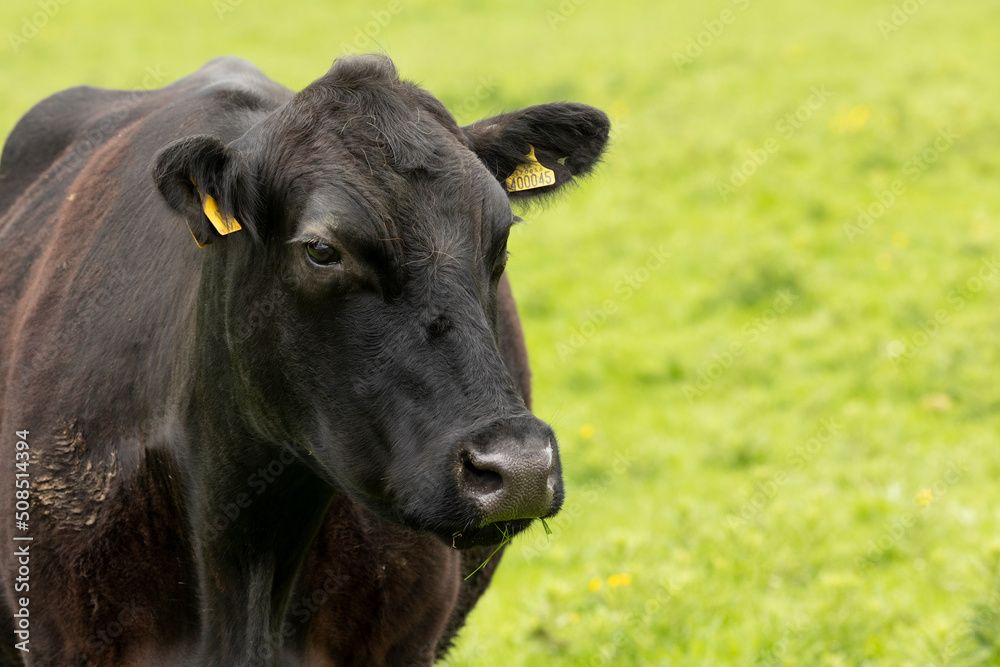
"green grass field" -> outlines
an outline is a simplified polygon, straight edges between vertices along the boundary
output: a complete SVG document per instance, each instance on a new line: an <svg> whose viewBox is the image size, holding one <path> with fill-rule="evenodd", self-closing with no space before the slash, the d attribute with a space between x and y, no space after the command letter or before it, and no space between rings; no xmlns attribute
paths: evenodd
<svg viewBox="0 0 1000 667"><path fill-rule="evenodd" d="M474 613L447 665L468 665L1000 665L1000 307L1000 86L1000 24L995 5L972 0L799 3L790 1L712 0L707 3L562 1L485 3L396 0L372 4L243 0L155 3L115 0L7 0L1 5L0 136L38 99L80 82L107 87L162 86L221 53L246 56L274 78L297 89L321 75L344 49L388 52L404 74L439 96L463 122L533 103L565 99L601 106L614 120L612 149L598 174L544 211L530 211L512 236L510 269L532 353L538 415L553 422L561 441L569 500L547 540L540 526L510 546L497 579Z"/></svg>

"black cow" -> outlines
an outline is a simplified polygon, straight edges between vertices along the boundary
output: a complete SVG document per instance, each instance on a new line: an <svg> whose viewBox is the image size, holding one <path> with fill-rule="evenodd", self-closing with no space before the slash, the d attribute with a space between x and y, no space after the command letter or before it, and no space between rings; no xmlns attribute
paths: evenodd
<svg viewBox="0 0 1000 667"><path fill-rule="evenodd" d="M219 59L166 88L139 93L76 87L41 102L20 121L6 142L0 162L0 490L3 581L2 650L8 665L428 665L443 653L488 582L495 562L463 584L463 578L500 543L561 508L563 488L555 436L527 410L528 372L519 323L504 273L512 199L549 195L593 167L606 145L609 125L604 113L579 103L544 104L461 127L434 96L400 79L386 57L340 59L327 74L295 95L240 59Z"/></svg>

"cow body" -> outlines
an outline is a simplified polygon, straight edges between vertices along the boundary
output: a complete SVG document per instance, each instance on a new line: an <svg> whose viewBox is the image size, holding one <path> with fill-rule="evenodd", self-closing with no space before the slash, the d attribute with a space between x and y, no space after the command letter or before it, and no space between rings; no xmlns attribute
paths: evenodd
<svg viewBox="0 0 1000 667"><path fill-rule="evenodd" d="M0 161L0 419L0 507L12 518L15 510L14 431L28 430L31 510L26 532L4 523L3 539L30 535L30 591L15 589L18 564L9 548L0 555L4 589L3 635L11 638L20 597L30 598L30 654L1 643L10 665L375 665L428 664L443 652L488 582L496 561L467 582L462 579L506 535L558 510L562 493L550 430L527 413L529 374L519 323L502 266L489 257L503 228L499 182L511 172L527 138L545 149L545 137L507 136L505 119L460 129L429 95L399 81L385 58L348 61L297 96L241 60L222 59L163 89L139 93L76 88L39 103L14 129ZM586 118L587 162L554 140L545 160L565 180L590 168L607 138L606 119L596 111ZM207 194L244 229L221 236L202 209ZM533 447L551 457L541 464L525 463L511 451ZM475 220L475 233L455 241L464 220Z"/></svg>

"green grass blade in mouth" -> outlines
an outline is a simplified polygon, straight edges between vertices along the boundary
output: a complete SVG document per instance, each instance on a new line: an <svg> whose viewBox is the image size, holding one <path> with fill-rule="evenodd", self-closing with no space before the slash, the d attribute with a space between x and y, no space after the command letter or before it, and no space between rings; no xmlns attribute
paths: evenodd
<svg viewBox="0 0 1000 667"><path fill-rule="evenodd" d="M508 534L506 528L500 528L501 534L503 535L503 539L493 552L474 570L463 579L467 580L486 565L498 551L508 543L512 538L512 536Z"/></svg>

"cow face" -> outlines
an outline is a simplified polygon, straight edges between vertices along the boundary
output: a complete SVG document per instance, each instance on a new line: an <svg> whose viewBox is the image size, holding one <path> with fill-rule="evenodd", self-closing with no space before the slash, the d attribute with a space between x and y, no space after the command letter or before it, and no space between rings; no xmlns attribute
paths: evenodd
<svg viewBox="0 0 1000 667"><path fill-rule="evenodd" d="M497 286L507 259L506 242L512 225L511 198L549 195L595 165L608 138L608 120L601 111L579 104L540 105L459 128L440 102L399 78L387 58L367 57L345 60L229 145L212 136L194 136L171 144L154 159L154 177L163 196L183 217L206 254L201 281L205 300L217 304L200 315L205 327L220 326L245 422L262 440L294 443L297 453L323 479L382 515L460 547L497 542L558 511L564 497L559 457L553 430L527 411L498 352ZM205 196L217 201L221 217L235 219L242 229L222 237L205 214Z"/></svg>

